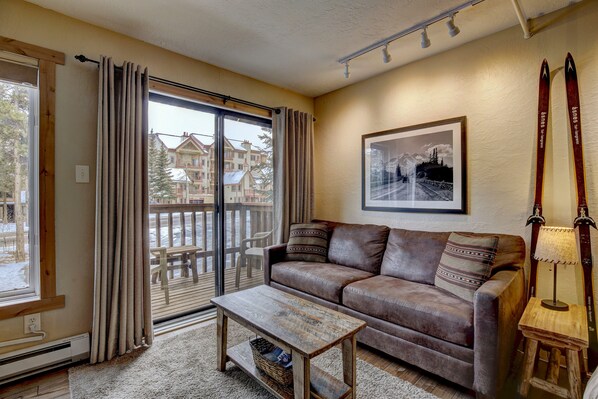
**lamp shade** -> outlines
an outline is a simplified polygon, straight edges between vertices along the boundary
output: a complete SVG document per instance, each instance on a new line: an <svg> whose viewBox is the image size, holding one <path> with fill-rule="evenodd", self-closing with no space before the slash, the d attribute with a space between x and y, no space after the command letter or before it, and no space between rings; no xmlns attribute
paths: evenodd
<svg viewBox="0 0 598 399"><path fill-rule="evenodd" d="M535 253L534 258L540 261L556 264L578 264L578 259L577 246L575 232L573 228L561 227L541 226Z"/></svg>

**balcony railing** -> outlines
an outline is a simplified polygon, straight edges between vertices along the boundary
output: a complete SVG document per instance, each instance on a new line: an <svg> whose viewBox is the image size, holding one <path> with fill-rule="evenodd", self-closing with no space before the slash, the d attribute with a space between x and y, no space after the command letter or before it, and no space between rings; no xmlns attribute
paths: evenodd
<svg viewBox="0 0 598 399"><path fill-rule="evenodd" d="M151 204L150 209L150 247L165 246L169 247L187 245L199 246L202 250L197 254L198 270L199 274L214 271L214 243L215 237L213 233L216 222L213 204ZM225 205L226 217L225 235L226 239L225 260L225 269L235 267L235 261L240 252L240 244L243 239L251 237L257 232L272 231L272 205L268 203L233 203Z"/></svg>
<svg viewBox="0 0 598 399"><path fill-rule="evenodd" d="M196 164L198 165L192 163L180 161L179 161L174 165L178 168L189 169L195 170L199 170L203 168L203 166L199 164Z"/></svg>

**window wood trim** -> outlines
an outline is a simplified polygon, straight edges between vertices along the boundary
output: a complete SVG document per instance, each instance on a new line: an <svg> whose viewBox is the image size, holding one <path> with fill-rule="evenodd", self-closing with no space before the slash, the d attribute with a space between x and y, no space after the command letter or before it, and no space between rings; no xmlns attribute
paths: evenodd
<svg viewBox="0 0 598 399"><path fill-rule="evenodd" d="M28 56L39 60L39 186L39 229L40 251L39 267L40 285L40 298L15 304L0 306L0 320L38 312L61 308L65 307L65 295L56 295L55 231L55 144L56 64L64 64L65 55L62 53L0 36L0 50Z"/></svg>
<svg viewBox="0 0 598 399"><path fill-rule="evenodd" d="M232 100L226 101L219 97L209 95L178 87L163 83L150 80L149 89L157 92L192 100L211 105L218 108L222 108L268 118L272 118L272 111L261 108L251 106L246 104L238 103Z"/></svg>
<svg viewBox="0 0 598 399"><path fill-rule="evenodd" d="M46 60L40 60L39 71L40 110L39 131L39 186L40 262L40 294L42 299L56 296L55 244L55 139L54 135L55 129L55 82L56 64Z"/></svg>
<svg viewBox="0 0 598 399"><path fill-rule="evenodd" d="M0 320L23 316L29 314L52 310L62 308L65 306L65 296L63 295L23 302L0 307Z"/></svg>
<svg viewBox="0 0 598 399"><path fill-rule="evenodd" d="M23 55L40 60L45 60L55 64L65 65L65 54L60 52L48 49L34 45L22 42L6 37L0 36L0 50L22 55Z"/></svg>

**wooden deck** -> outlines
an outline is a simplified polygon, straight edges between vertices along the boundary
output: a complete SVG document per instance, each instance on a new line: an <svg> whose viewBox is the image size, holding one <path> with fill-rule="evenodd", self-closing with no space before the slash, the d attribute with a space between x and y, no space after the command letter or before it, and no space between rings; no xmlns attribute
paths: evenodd
<svg viewBox="0 0 598 399"><path fill-rule="evenodd" d="M209 305L210 299L214 297L215 289L215 272L199 273L198 282L194 284L190 273L189 277L177 277L169 279L170 299L170 304L166 305L164 293L160 288L160 282L151 285L152 307L152 312L154 320L168 317L193 310L203 306ZM247 277L247 271L244 266L241 271L240 290L247 289L258 285L263 284L263 270L254 268L251 279ZM238 290L235 286L235 268L225 269L225 292L230 293Z"/></svg>

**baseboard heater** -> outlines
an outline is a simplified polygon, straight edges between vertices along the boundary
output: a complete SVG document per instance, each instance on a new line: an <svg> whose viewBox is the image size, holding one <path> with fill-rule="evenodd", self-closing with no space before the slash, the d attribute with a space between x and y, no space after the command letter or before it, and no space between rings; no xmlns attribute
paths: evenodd
<svg viewBox="0 0 598 399"><path fill-rule="evenodd" d="M89 358L90 344L89 333L79 335L62 339L0 355L0 385L35 374L77 362Z"/></svg>

